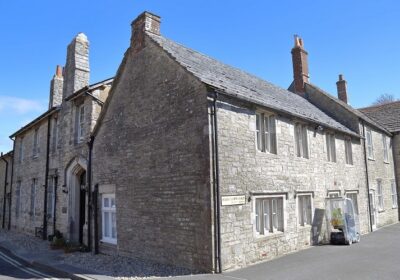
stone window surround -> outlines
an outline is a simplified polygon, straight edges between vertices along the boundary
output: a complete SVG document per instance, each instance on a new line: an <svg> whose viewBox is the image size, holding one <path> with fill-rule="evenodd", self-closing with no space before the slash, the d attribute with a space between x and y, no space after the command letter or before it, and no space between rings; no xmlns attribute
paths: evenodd
<svg viewBox="0 0 400 280"><path fill-rule="evenodd" d="M330 198L335 196L331 196L337 194L337 197L341 197L341 190L327 190L327 197Z"/></svg>
<svg viewBox="0 0 400 280"><path fill-rule="evenodd" d="M24 136L20 137L19 146L18 155L18 159L19 163L22 163L24 159L24 137L22 137Z"/></svg>
<svg viewBox="0 0 400 280"><path fill-rule="evenodd" d="M40 151L39 145L40 137L39 131L40 127L36 127L34 130L33 141L32 158L38 158Z"/></svg>
<svg viewBox="0 0 400 280"><path fill-rule="evenodd" d="M115 246L117 245L118 235L118 229L117 232L117 238L114 242L114 240L108 240L103 238L103 214L102 207L103 199L103 195L114 195L114 199L116 200L115 189L116 191L116 186L113 184L102 184L104 185L99 185L99 199L100 213L101 215L99 221L99 228L101 232L101 238L100 242L103 244L106 244L110 246ZM115 200L115 202L117 208L117 203Z"/></svg>
<svg viewBox="0 0 400 280"><path fill-rule="evenodd" d="M382 179L378 178L377 180L376 178L377 187L376 185L376 190L377 204L378 212L384 212L385 210L384 204L383 189Z"/></svg>
<svg viewBox="0 0 400 280"><path fill-rule="evenodd" d="M313 224L312 223L314 216L314 202L313 200L314 196L314 192L312 191L300 191L302 192L297 192L295 196L296 200L296 215L298 219L298 223L297 224L301 227L309 227ZM301 214L303 213L300 213L300 197L305 197L308 196L310 197L310 215L309 219L310 223L304 223L304 219L302 223L301 221Z"/></svg>
<svg viewBox="0 0 400 280"><path fill-rule="evenodd" d="M354 164L353 158L352 143L351 137L345 137L344 140L345 149L345 153L346 165L348 165L353 166Z"/></svg>
<svg viewBox="0 0 400 280"><path fill-rule="evenodd" d="M264 193L266 194L259 193L255 193L251 194L252 196L252 214L253 232L253 236L258 239L261 238L267 238L277 236L284 234L286 229L287 229L287 218L288 216L286 204L287 204L286 200L288 199L288 194L286 193L279 192L275 194L273 193ZM267 199L270 198L281 198L282 200L282 227L283 227L282 231L278 231L271 233L264 234L260 234L257 232L256 225L256 200L259 199Z"/></svg>
<svg viewBox="0 0 400 280"><path fill-rule="evenodd" d="M367 127L366 130L366 137L365 135L366 140L367 152L367 156L369 160L374 160L374 148L373 141L372 132L371 128Z"/></svg>
<svg viewBox="0 0 400 280"><path fill-rule="evenodd" d="M382 138L383 152L383 162L388 164L389 162L389 148L390 138L389 138L384 134L382 134ZM389 144L387 140L389 139Z"/></svg>
<svg viewBox="0 0 400 280"><path fill-rule="evenodd" d="M259 110L260 111L256 111L255 126L255 141L256 151L259 152L273 154L278 154L277 150L278 144L276 130L277 121L276 114L267 111L263 111ZM268 121L268 135L266 138L265 127L265 119L269 120ZM260 119L260 124L259 122L260 127L257 127L257 120L258 116ZM274 122L274 126L270 127L271 117ZM258 146L261 145L261 147Z"/></svg>
<svg viewBox="0 0 400 280"><path fill-rule="evenodd" d="M325 133L325 138L327 157L327 161L332 163L336 163L337 162L336 149L336 134L333 132L329 131Z"/></svg>
<svg viewBox="0 0 400 280"><path fill-rule="evenodd" d="M300 122L295 122L294 125L295 152L297 157L299 157L309 159L310 155L310 142L308 130L308 126L306 123ZM298 136L298 129L299 129L301 137Z"/></svg>
<svg viewBox="0 0 400 280"><path fill-rule="evenodd" d="M393 209L398 208L398 199L397 188L395 179L391 180L391 193L392 203L392 207Z"/></svg>

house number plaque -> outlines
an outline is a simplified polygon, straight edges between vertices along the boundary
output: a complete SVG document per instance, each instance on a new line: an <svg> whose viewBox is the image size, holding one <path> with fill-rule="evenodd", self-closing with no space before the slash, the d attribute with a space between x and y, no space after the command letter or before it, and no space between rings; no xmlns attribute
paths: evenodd
<svg viewBox="0 0 400 280"><path fill-rule="evenodd" d="M221 198L221 202L222 206L237 205L241 205L246 203L246 196L244 195L237 195L233 196L222 196Z"/></svg>

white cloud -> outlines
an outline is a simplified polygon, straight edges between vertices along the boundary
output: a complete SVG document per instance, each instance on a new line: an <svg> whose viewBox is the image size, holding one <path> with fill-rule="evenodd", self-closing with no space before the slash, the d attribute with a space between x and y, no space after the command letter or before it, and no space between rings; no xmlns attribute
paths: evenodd
<svg viewBox="0 0 400 280"><path fill-rule="evenodd" d="M37 112L42 112L47 109L46 108L46 102L35 100L6 96L0 96L0 113L2 113L24 115L28 113Z"/></svg>

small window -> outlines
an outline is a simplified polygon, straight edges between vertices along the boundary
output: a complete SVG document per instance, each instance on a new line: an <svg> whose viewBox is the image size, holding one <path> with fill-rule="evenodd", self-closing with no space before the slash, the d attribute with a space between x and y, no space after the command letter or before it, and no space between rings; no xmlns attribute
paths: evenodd
<svg viewBox="0 0 400 280"><path fill-rule="evenodd" d="M18 156L19 163L23 163L22 162L24 158L24 143L23 139L24 140L22 136L20 139L19 149L18 154L19 152L19 158Z"/></svg>
<svg viewBox="0 0 400 280"><path fill-rule="evenodd" d="M37 183L37 179L33 179L32 182L31 186L30 209L31 220L35 221L36 207L36 201Z"/></svg>
<svg viewBox="0 0 400 280"><path fill-rule="evenodd" d="M261 113L256 113L256 132L257 148L259 151L272 153L273 154L277 154L276 139L276 119L274 115L268 115Z"/></svg>
<svg viewBox="0 0 400 280"><path fill-rule="evenodd" d="M298 211L299 225L302 226L311 225L312 223L312 195L310 194L300 194L297 196L298 202Z"/></svg>
<svg viewBox="0 0 400 280"><path fill-rule="evenodd" d="M384 205L383 192L382 181L383 180L379 179L377 181L377 194L378 204L378 208L380 211L384 210Z"/></svg>
<svg viewBox="0 0 400 280"><path fill-rule="evenodd" d="M38 128L34 130L33 148L32 154L33 152L33 157L37 157L39 152L39 130Z"/></svg>
<svg viewBox="0 0 400 280"><path fill-rule="evenodd" d="M303 124L297 123L295 126L295 135L296 149L296 153L298 157L309 158L308 143L308 141L307 126Z"/></svg>
<svg viewBox="0 0 400 280"><path fill-rule="evenodd" d="M20 212L21 195L21 181L19 181L17 182L16 191L16 199L15 214L16 218L19 218Z"/></svg>
<svg viewBox="0 0 400 280"><path fill-rule="evenodd" d="M81 105L77 107L77 114L76 129L77 141L78 143L82 141L84 139L84 135L85 131L84 132L85 116L85 109L84 104L81 104Z"/></svg>
<svg viewBox="0 0 400 280"><path fill-rule="evenodd" d="M359 213L358 205L357 192L346 192L346 197L350 199L352 201L354 208L355 213L358 215Z"/></svg>
<svg viewBox="0 0 400 280"><path fill-rule="evenodd" d="M284 232L283 208L283 197L263 197L261 198L255 198L255 220L256 224L255 228L258 235L267 235L273 233L280 232Z"/></svg>
<svg viewBox="0 0 400 280"><path fill-rule="evenodd" d="M56 176L52 176L54 177L51 177L49 186L47 192L47 214L48 218L52 218L54 217L55 205L55 196L57 181L58 178Z"/></svg>
<svg viewBox="0 0 400 280"><path fill-rule="evenodd" d="M351 138L346 138L345 141L345 150L346 164L351 165L353 165L353 161L352 148L352 143Z"/></svg>
<svg viewBox="0 0 400 280"><path fill-rule="evenodd" d="M384 162L389 162L388 143L386 135L382 135L383 148L384 154Z"/></svg>
<svg viewBox="0 0 400 280"><path fill-rule="evenodd" d="M374 159L374 153L372 137L372 132L370 128L367 128L366 131L366 136L367 148L368 158L370 159Z"/></svg>
<svg viewBox="0 0 400 280"><path fill-rule="evenodd" d="M335 138L335 134L331 133L327 133L326 136L327 157L327 160L331 162L336 162L336 153Z"/></svg>
<svg viewBox="0 0 400 280"><path fill-rule="evenodd" d="M397 188L396 185L395 180L392 180L391 183L391 187L392 195L391 193L392 199L392 206L393 208L397 208L398 206Z"/></svg>
<svg viewBox="0 0 400 280"><path fill-rule="evenodd" d="M116 216L116 210L115 195L113 194L105 194L103 195L102 196L102 241L109 243L115 244L117 243L117 239Z"/></svg>

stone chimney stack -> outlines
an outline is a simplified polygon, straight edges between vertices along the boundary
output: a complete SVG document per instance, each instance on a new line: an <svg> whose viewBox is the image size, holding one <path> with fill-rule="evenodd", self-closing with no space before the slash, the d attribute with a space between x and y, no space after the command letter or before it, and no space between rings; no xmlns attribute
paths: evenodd
<svg viewBox="0 0 400 280"><path fill-rule="evenodd" d="M291 49L293 67L294 83L294 92L300 95L300 96L305 97L304 85L309 82L308 61L308 53L305 51L302 39L296 35L294 37L295 44L292 50Z"/></svg>
<svg viewBox="0 0 400 280"><path fill-rule="evenodd" d="M348 104L347 86L347 83L342 74L339 75L339 80L336 82L337 88L338 97L339 99L347 104Z"/></svg>
<svg viewBox="0 0 400 280"><path fill-rule="evenodd" d="M161 18L154 14L145 11L141 14L132 22L131 27L132 27L131 46L134 52L138 52L145 47L145 43L144 36L146 32L152 33L156 35L160 35L160 28Z"/></svg>
<svg viewBox="0 0 400 280"><path fill-rule="evenodd" d="M64 80L63 75L63 67L59 65L57 65L56 70L56 72L51 81L50 89L49 108L50 109L57 106L61 105L62 101L63 93L63 84Z"/></svg>
<svg viewBox="0 0 400 280"><path fill-rule="evenodd" d="M67 58L64 71L64 83L63 98L68 97L76 91L88 85L89 85L89 76L90 72L89 63L89 42L85 34L79 33L72 41L68 46L67 51Z"/></svg>

